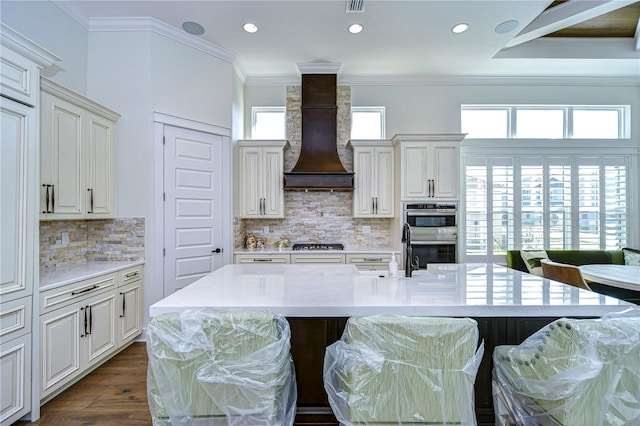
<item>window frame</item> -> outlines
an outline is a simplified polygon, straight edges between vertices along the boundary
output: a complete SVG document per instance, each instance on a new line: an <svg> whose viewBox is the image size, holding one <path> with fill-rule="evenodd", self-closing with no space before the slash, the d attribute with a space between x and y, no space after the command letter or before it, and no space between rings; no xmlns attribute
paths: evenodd
<svg viewBox="0 0 640 426"><path fill-rule="evenodd" d="M374 140L378 139L383 140L385 139L386 131L386 108L383 106L352 106L351 108L350 115L351 123L353 123L353 117L354 113L363 112L369 113L374 112L378 112L380 115L380 129L379 138L365 137L367 138L358 137L354 137L352 133L353 129L353 125L351 125L350 134L350 139L369 139Z"/></svg>
<svg viewBox="0 0 640 426"><path fill-rule="evenodd" d="M251 109L251 139L277 140L281 140L286 139L286 107L284 106L277 107L273 106L267 107L260 107L253 106ZM282 113L284 117L283 137L262 137L264 136L257 137L255 133L256 130L257 116L260 113L275 113L277 112Z"/></svg>
<svg viewBox="0 0 640 426"><path fill-rule="evenodd" d="M563 136L560 138L555 138L552 140L573 139L573 114L575 110L608 111L616 111L618 114L618 138L579 138L582 139L615 140L630 139L630 105L581 105L523 104L514 105L502 104L461 104L461 126L462 124L462 111L485 110L507 111L507 124L506 139L531 139L516 137L517 131L517 110L562 110L564 119L563 128ZM479 139L499 139L501 138L484 137Z"/></svg>

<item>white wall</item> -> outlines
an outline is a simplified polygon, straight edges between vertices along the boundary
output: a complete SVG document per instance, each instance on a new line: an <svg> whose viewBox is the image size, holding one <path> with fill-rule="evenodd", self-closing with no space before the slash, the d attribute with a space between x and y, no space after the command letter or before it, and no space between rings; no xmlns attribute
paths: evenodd
<svg viewBox="0 0 640 426"><path fill-rule="evenodd" d="M232 105L232 126L231 130L232 152L233 163L232 170L233 194L238 194L239 189L238 156L238 151L237 140L245 138L246 133L243 126L245 122L244 105L244 86L240 77L234 72L233 76ZM237 217L239 213L239 197L233 196L233 218Z"/></svg>
<svg viewBox="0 0 640 426"><path fill-rule="evenodd" d="M286 102L286 93L285 86L250 86L245 89L244 106L245 104L244 117L246 118L244 122L244 137L248 139L251 138L251 116L251 107L276 107L280 106L284 107Z"/></svg>
<svg viewBox="0 0 640 426"><path fill-rule="evenodd" d="M4 23L62 59L55 66L42 70L43 75L76 92L86 95L88 38L87 30L63 11L51 1L0 1L0 19Z"/></svg>

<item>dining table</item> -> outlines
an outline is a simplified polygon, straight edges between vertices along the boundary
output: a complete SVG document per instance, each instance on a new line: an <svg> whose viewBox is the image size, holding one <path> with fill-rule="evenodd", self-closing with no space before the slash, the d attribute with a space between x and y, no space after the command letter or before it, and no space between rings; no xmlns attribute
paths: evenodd
<svg viewBox="0 0 640 426"><path fill-rule="evenodd" d="M579 267L584 279L588 281L628 290L636 291L640 292L640 266L613 264L587 264Z"/></svg>

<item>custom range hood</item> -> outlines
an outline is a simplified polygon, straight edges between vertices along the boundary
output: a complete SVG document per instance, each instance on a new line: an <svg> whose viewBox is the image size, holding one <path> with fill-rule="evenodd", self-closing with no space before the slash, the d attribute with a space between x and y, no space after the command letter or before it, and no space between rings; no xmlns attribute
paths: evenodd
<svg viewBox="0 0 640 426"><path fill-rule="evenodd" d="M302 122L301 151L296 164L290 172L284 174L284 190L320 190L353 191L353 174L346 171L339 157L337 149L337 117L336 88L337 74L302 74L302 97L301 108Z"/></svg>

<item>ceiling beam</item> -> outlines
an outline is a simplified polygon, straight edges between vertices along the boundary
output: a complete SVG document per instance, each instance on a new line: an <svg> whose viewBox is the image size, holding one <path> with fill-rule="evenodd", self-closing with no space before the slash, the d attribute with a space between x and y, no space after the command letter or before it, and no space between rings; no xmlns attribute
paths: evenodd
<svg viewBox="0 0 640 426"><path fill-rule="evenodd" d="M552 8L546 10L535 19L521 32L508 43L504 47L512 47L544 36L554 32L577 24L621 8L637 2L638 0L570 0ZM636 31L636 39L639 38Z"/></svg>

